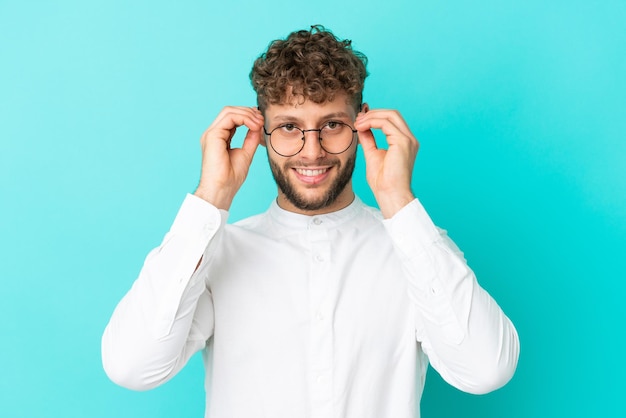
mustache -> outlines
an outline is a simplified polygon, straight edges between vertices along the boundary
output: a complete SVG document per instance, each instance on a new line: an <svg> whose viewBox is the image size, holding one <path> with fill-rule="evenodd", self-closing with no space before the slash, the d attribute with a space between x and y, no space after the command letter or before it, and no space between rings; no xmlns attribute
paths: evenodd
<svg viewBox="0 0 626 418"><path fill-rule="evenodd" d="M309 161L302 161L300 160L286 163L285 168L299 167L304 168L309 167L330 166L341 165L339 158L333 158L325 157L314 161L313 162Z"/></svg>

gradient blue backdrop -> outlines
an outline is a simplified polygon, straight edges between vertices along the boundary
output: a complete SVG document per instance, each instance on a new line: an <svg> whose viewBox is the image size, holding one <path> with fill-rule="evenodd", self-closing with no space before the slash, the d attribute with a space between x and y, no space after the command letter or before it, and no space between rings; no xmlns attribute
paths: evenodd
<svg viewBox="0 0 626 418"><path fill-rule="evenodd" d="M517 325L523 346L517 374L506 388L485 396L466 395L448 386L431 370L422 405L423 417L626 417L623 400L625 367L623 358L626 228L626 6L624 1L433 1L219 1L0 1L0 359L0 417L202 417L204 405L202 365L198 355L170 384L143 394L119 388L107 380L100 363L100 335L114 307L135 278L148 251L160 242L186 192L193 191L200 173L199 137L224 105L255 105L247 76L253 60L271 40L320 22L370 56L365 97L372 107L399 108L422 144L415 171L414 188L436 222L447 230L464 251L479 278ZM231 221L264 210L276 192L262 152L257 153L249 179L234 203ZM375 203L363 178L362 158L356 173L356 189L366 202Z"/></svg>

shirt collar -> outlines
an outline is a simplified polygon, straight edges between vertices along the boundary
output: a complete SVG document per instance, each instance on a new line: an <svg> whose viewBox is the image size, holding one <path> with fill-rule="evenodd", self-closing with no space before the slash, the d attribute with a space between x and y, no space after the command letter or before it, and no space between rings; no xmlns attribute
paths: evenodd
<svg viewBox="0 0 626 418"><path fill-rule="evenodd" d="M305 215L292 212L282 209L277 203L275 199L268 209L268 213L274 224L278 226L295 230L303 230L315 228L327 229L336 227L345 222L355 218L357 213L364 205L360 199L355 195L354 200L346 207L337 211L320 215Z"/></svg>

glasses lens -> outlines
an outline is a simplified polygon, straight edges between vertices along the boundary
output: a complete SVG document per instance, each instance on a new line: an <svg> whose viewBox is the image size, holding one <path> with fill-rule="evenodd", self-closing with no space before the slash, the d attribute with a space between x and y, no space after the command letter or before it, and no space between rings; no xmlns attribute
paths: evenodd
<svg viewBox="0 0 626 418"><path fill-rule="evenodd" d="M346 124L339 122L329 122L323 126L320 133L321 144L324 149L325 150L330 153L337 154L344 152L349 148L353 140L354 135L352 129Z"/></svg>
<svg viewBox="0 0 626 418"><path fill-rule="evenodd" d="M287 125L279 126L271 132L270 139L270 143L273 149L279 154L285 156L292 156L298 153L303 148L304 142L303 138L304 134L300 129L288 123Z"/></svg>

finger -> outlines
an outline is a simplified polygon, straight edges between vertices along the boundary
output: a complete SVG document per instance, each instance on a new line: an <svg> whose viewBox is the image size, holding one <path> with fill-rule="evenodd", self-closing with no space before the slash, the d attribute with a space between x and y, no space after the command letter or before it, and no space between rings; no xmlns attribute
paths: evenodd
<svg viewBox="0 0 626 418"><path fill-rule="evenodd" d="M407 136L406 132L400 129L393 120L388 117L384 115L374 116L369 115L355 121L355 127L357 130L374 129L380 129L388 137L394 135L398 135Z"/></svg>
<svg viewBox="0 0 626 418"><path fill-rule="evenodd" d="M262 133L258 130L254 131L249 129L245 137L241 148L248 157L250 161L251 161L261 141L261 137Z"/></svg>
<svg viewBox="0 0 626 418"><path fill-rule="evenodd" d="M355 121L355 128L360 130L366 127L369 129L381 129L385 135L388 143L390 147L398 147L413 155L417 154L419 147L419 142L411 132L401 115L397 111L379 110L373 110L364 114L360 114Z"/></svg>
<svg viewBox="0 0 626 418"><path fill-rule="evenodd" d="M241 107L227 107L221 112L211 125L205 132L204 136L206 139L210 138L221 139L228 143L234 135L237 128L244 125L253 130L260 130L263 126L263 116L257 109Z"/></svg>
<svg viewBox="0 0 626 418"><path fill-rule="evenodd" d="M355 124L355 128L359 129L363 129L363 127L367 127L370 129L380 129L386 137L387 142L389 146L398 146L409 149L417 148L419 144L417 140L410 132L407 134L401 130L391 121L385 118L370 118L369 120L364 122L361 124Z"/></svg>
<svg viewBox="0 0 626 418"><path fill-rule="evenodd" d="M257 109L245 107L225 107L218 115L211 125L210 124L209 129L222 129L229 130L244 125L250 124L257 125L262 122L263 118L261 113Z"/></svg>
<svg viewBox="0 0 626 418"><path fill-rule="evenodd" d="M234 136L236 132L236 128L233 128L229 130L229 135L227 140L227 144L230 146L231 141Z"/></svg>
<svg viewBox="0 0 626 418"><path fill-rule="evenodd" d="M400 113L400 112L394 109L374 109L367 112L364 112L359 115L359 119L378 118L383 118L391 120L394 124L400 128L406 128L407 131L409 131L408 125Z"/></svg>
<svg viewBox="0 0 626 418"><path fill-rule="evenodd" d="M253 109L258 113L254 116L254 120L250 123L245 122L244 125L248 126L248 131L245 137L241 148L253 155L256 150L257 146L263 141L263 135L264 133L263 128L264 120L262 114L255 108Z"/></svg>
<svg viewBox="0 0 626 418"><path fill-rule="evenodd" d="M358 131L358 140L361 145L365 157L368 158L370 154L378 149L375 138L371 130L367 129L369 130Z"/></svg>
<svg viewBox="0 0 626 418"><path fill-rule="evenodd" d="M374 128L383 130L386 135L401 134L409 137L413 137L412 133L400 113L394 110L382 110L379 109L360 114L355 122L355 126L358 130L361 127L370 129Z"/></svg>

